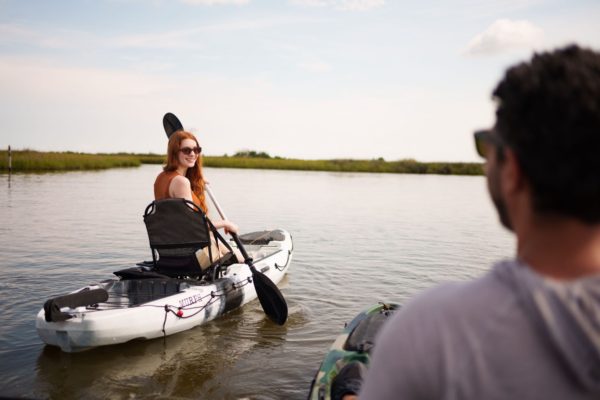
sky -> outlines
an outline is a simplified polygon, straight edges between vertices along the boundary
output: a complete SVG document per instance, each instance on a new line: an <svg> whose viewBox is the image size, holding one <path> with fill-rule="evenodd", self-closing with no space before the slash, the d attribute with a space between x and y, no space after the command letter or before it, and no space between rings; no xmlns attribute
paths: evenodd
<svg viewBox="0 0 600 400"><path fill-rule="evenodd" d="M479 161L472 142L472 131L493 125L495 106L490 94L508 66L527 60L535 53L574 43L600 50L600 2L596 0L423 0L417 1L385 0L0 0L0 148L54 151L166 153L166 142L161 117L172 111L199 140L205 155L231 155L240 150L254 150L288 158L319 159L339 158L434 161Z"/></svg>

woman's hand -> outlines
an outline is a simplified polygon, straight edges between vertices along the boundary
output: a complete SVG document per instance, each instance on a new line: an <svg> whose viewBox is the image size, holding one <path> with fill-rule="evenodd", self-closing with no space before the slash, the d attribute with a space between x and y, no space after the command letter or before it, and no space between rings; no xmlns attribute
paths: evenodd
<svg viewBox="0 0 600 400"><path fill-rule="evenodd" d="M237 234L239 230L238 226L234 223L228 220L222 220L215 223L214 224L215 227L219 229L219 228L223 228L226 234L230 234L232 233Z"/></svg>
<svg viewBox="0 0 600 400"><path fill-rule="evenodd" d="M227 224L224 226L225 233L229 234L234 233L232 234L237 234L239 230L238 226L234 223L230 221L226 220L223 221Z"/></svg>

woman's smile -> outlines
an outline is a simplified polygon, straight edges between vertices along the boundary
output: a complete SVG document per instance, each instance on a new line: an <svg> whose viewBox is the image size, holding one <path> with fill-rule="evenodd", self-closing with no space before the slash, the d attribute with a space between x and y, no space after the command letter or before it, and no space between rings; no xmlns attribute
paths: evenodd
<svg viewBox="0 0 600 400"><path fill-rule="evenodd" d="M180 142L180 150L178 154L178 159L180 164L185 167L189 168L194 166L199 156L199 155L196 151L192 151L186 155L181 149L196 149L198 145L194 140L190 139L185 139Z"/></svg>

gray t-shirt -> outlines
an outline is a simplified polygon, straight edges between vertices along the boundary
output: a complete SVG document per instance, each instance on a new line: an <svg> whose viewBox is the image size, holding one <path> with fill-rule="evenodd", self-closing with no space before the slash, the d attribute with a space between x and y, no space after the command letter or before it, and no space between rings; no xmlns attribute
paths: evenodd
<svg viewBox="0 0 600 400"><path fill-rule="evenodd" d="M468 283L447 284L427 291L410 302L389 321L377 338L371 365L360 394L361 399L600 399L600 275L568 282L559 282L544 278L522 263L515 260L498 263L483 277Z"/></svg>

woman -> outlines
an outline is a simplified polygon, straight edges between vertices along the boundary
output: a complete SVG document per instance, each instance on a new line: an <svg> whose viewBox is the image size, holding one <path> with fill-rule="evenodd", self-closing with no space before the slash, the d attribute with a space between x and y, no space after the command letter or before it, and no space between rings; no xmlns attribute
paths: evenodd
<svg viewBox="0 0 600 400"><path fill-rule="evenodd" d="M208 210L204 188L205 182L202 172L201 149L195 136L187 131L180 130L173 133L169 138L167 154L167 163L156 179L154 186L155 201L167 198L183 198L193 202L206 214ZM238 233L238 226L229 220L212 221L217 229L223 228L226 233ZM237 259L243 263L243 257L235 251Z"/></svg>

